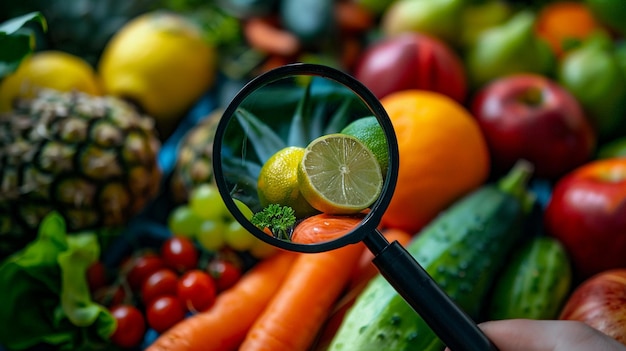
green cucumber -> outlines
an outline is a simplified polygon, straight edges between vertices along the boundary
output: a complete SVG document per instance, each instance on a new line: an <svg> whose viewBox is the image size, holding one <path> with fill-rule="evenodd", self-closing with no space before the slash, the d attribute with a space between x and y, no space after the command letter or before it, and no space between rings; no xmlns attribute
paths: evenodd
<svg viewBox="0 0 626 351"><path fill-rule="evenodd" d="M424 228L406 248L450 297L472 318L476 318L483 307L485 297L513 248L521 239L522 223L529 208L525 185L532 172L528 163L520 163L501 182L484 185L456 202ZM443 350L443 344L426 323L404 300L379 273L366 287L346 315L329 348L330 351L367 350L386 351L409 350Z"/></svg>
<svg viewBox="0 0 626 351"><path fill-rule="evenodd" d="M554 238L545 236L535 236L527 242L514 254L512 259L507 265L502 275L495 284L491 301L487 309L487 319L509 319L516 318L539 319L553 319L557 318L561 307L568 295L572 282L572 273L569 258L564 248L559 241Z"/></svg>

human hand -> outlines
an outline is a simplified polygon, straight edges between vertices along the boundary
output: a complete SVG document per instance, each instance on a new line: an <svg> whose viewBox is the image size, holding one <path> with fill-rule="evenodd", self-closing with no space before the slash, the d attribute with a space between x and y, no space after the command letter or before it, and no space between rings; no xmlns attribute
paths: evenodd
<svg viewBox="0 0 626 351"><path fill-rule="evenodd" d="M561 320L555 321L518 319L485 322L479 326L500 351L593 351L597 350L610 351L626 351L626 345L619 342L582 322Z"/></svg>

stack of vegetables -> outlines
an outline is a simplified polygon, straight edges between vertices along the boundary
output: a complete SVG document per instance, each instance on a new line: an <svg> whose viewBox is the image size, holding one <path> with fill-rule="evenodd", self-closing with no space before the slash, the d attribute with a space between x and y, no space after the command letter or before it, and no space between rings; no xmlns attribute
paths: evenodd
<svg viewBox="0 0 626 351"><path fill-rule="evenodd" d="M461 0L350 0L164 1L131 1L127 7L93 1L69 1L63 5L37 1L2 5L0 35L0 299L0 350L17 350L371 350L444 350L444 344L373 267L371 254L361 243L317 254L289 253L274 249L245 230L226 209L211 176L212 141L218 119L235 92L250 79L274 67L293 62L321 63L343 70L361 81L379 98L396 130L401 161L395 193L379 228L386 237L401 242L449 296L476 321L517 318L580 320L626 344L625 306L609 308L626 297L626 67L626 8L621 0L483 1ZM92 43L80 18L86 13L98 20ZM312 116L291 130L323 129L324 122ZM304 142L301 135L275 135L286 144ZM276 102L276 108L307 103L286 97ZM314 219L307 230L320 232L323 219ZM354 225L339 221L332 230ZM174 41L164 33L180 35Z"/></svg>

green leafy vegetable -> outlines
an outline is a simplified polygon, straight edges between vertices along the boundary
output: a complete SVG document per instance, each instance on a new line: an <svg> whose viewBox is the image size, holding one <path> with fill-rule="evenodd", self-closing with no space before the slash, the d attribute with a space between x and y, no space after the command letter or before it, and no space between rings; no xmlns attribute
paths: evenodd
<svg viewBox="0 0 626 351"><path fill-rule="evenodd" d="M99 257L100 248L95 232L85 232L67 235L65 222L58 213L51 213L41 223L37 239L21 251L6 259L0 266L0 286L9 288L0 289L0 326L0 344L12 350L23 350L41 344L51 345L60 350L98 350L107 346L110 336L116 328L116 321L107 310L91 300L86 280L86 268Z"/></svg>
<svg viewBox="0 0 626 351"><path fill-rule="evenodd" d="M263 230L267 228L271 231L274 236L280 239L289 240L291 233L296 222L295 211L290 206L282 206L278 204L271 204L259 212L255 213L251 219L252 224Z"/></svg>
<svg viewBox="0 0 626 351"><path fill-rule="evenodd" d="M45 31L47 28L47 24L43 15L39 12L32 12L12 19L0 24L0 79L15 71L23 59L33 51L34 47L34 37L33 31L23 26L30 21L37 21Z"/></svg>

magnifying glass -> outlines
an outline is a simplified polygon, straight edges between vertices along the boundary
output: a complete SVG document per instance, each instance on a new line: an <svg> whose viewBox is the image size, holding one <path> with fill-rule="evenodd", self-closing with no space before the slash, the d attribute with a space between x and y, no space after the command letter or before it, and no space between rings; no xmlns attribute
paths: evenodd
<svg viewBox="0 0 626 351"><path fill-rule="evenodd" d="M374 254L373 263L384 277L421 317L447 346L456 351L498 350L469 316L454 303L410 254L396 241L389 243L377 228L393 194L397 178L399 161L397 141L391 121L379 101L363 84L344 72L324 65L297 63L278 67L254 78L239 91L226 109L217 127L213 147L214 179L228 209L241 225L261 240L282 249L305 253L322 252L361 242ZM303 232L298 230L311 216L327 216L327 220L340 219L352 225L327 233Z"/></svg>

